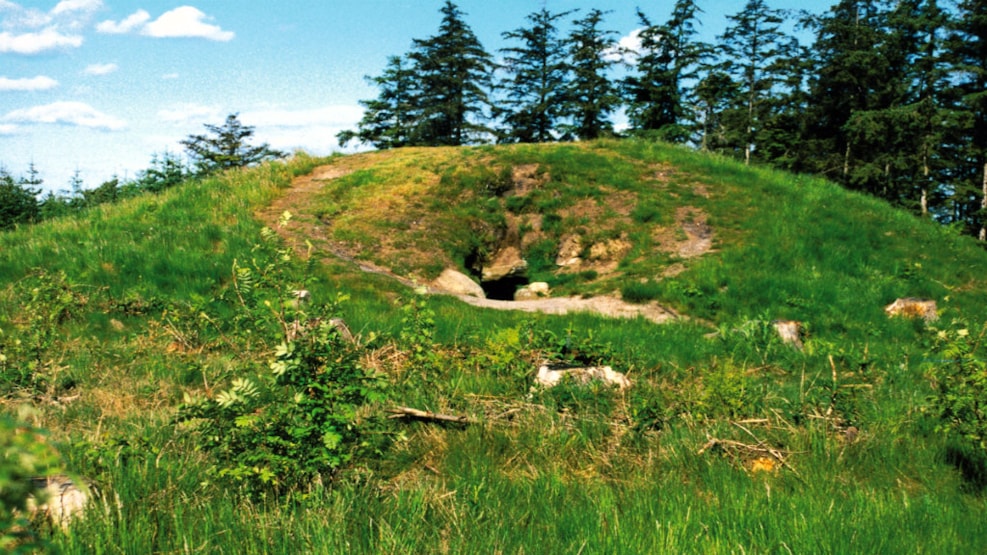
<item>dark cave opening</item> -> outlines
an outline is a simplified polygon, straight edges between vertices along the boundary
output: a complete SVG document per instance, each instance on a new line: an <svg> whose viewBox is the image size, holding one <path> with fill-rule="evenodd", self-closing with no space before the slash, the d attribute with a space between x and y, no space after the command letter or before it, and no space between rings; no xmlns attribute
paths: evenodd
<svg viewBox="0 0 987 555"><path fill-rule="evenodd" d="M516 290L530 282L526 276L508 276L503 278L481 282L481 286L485 292L488 299L513 301Z"/></svg>

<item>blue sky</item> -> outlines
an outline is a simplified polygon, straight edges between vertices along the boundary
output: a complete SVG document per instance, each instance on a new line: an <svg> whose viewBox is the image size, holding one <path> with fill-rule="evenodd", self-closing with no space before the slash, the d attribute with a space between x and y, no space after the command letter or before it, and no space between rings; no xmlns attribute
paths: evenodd
<svg viewBox="0 0 987 555"><path fill-rule="evenodd" d="M65 190L76 169L89 188L115 175L126 179L149 165L153 153L182 153L178 140L203 131L202 123L220 124L228 113L238 113L245 124L255 126L257 140L288 151L300 148L317 155L336 151L335 133L354 127L362 113L357 101L377 96L363 76L380 74L389 56L408 53L413 38L426 38L437 32L443 0L60 0L0 0L0 165L19 177L33 160L49 190ZM461 0L456 3L489 53L505 46L500 33L526 25L525 17L545 5L552 12L599 7L610 10L605 26L625 38L639 26L634 10L639 6L657 23L666 20L673 0ZM711 40L725 29L724 16L742 10L745 0L700 0L703 39ZM768 0L775 8L805 8L796 0Z"/></svg>

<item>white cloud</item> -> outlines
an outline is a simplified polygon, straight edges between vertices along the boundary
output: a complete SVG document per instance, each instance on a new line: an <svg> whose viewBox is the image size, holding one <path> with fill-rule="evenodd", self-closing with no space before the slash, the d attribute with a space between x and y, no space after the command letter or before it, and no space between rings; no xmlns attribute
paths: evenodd
<svg viewBox="0 0 987 555"><path fill-rule="evenodd" d="M181 37L204 38L216 41L228 41L234 39L235 33L223 30L218 26L205 22L212 19L196 8L191 6L182 6L163 14L155 20L145 25L142 31L144 35L157 38L176 38Z"/></svg>
<svg viewBox="0 0 987 555"><path fill-rule="evenodd" d="M91 12L100 9L103 5L102 0L62 0L52 9L50 13L55 16L75 12Z"/></svg>
<svg viewBox="0 0 987 555"><path fill-rule="evenodd" d="M18 126L11 124L0 124L0 135L11 135L18 134L19 130Z"/></svg>
<svg viewBox="0 0 987 555"><path fill-rule="evenodd" d="M37 54L58 48L79 48L83 42L83 37L75 35L64 35L52 27L37 33L26 33L17 35L7 32L0 33L0 53L11 53L29 55Z"/></svg>
<svg viewBox="0 0 987 555"><path fill-rule="evenodd" d="M12 111L1 117L0 121L16 123L60 124L107 130L120 130L126 127L126 122L119 118L102 113L91 106L81 102L63 101L49 104L36 106Z"/></svg>
<svg viewBox="0 0 987 555"><path fill-rule="evenodd" d="M606 50L603 55L606 60L613 62L623 62L629 64L635 64L641 50L641 42L640 35L643 29L635 29L628 34L622 37L615 46Z"/></svg>
<svg viewBox="0 0 987 555"><path fill-rule="evenodd" d="M181 76L180 75L179 73L168 73L163 75L162 74L161 79L166 80L172 80L177 79Z"/></svg>
<svg viewBox="0 0 987 555"><path fill-rule="evenodd" d="M37 76L32 78L26 78L12 79L5 77L0 77L0 91L36 91L52 89L58 86L58 81L46 76Z"/></svg>
<svg viewBox="0 0 987 555"><path fill-rule="evenodd" d="M25 8L16 3L5 0L0 0L0 11L7 12L2 22L3 27L9 29L34 28L39 28L51 23L52 17L41 10Z"/></svg>
<svg viewBox="0 0 987 555"><path fill-rule="evenodd" d="M120 22L116 22L109 20L101 22L96 26L96 30L101 33L112 34L125 34L133 31L141 27L151 19L150 13L142 9L132 14Z"/></svg>
<svg viewBox="0 0 987 555"><path fill-rule="evenodd" d="M218 121L225 118L220 107L203 105L190 103L176 105L169 109L159 110L158 115L159 119L164 122L174 124L197 124Z"/></svg>
<svg viewBox="0 0 987 555"><path fill-rule="evenodd" d="M116 63L108 63L106 64L93 64L86 67L83 71L83 74L97 76L105 75L118 71L119 67Z"/></svg>

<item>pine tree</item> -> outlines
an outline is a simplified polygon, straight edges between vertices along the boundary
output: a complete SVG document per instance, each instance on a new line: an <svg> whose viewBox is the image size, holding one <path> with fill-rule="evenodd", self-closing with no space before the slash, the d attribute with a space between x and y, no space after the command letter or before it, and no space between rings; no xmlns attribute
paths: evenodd
<svg viewBox="0 0 987 555"><path fill-rule="evenodd" d="M252 146L247 141L254 135L254 127L243 125L238 118L238 114L229 114L223 126L204 124L211 135L190 135L180 142L201 174L208 174L228 169L248 166L268 159L284 157L284 153L271 149L267 143L257 146Z"/></svg>
<svg viewBox="0 0 987 555"><path fill-rule="evenodd" d="M952 30L949 42L949 50L953 63L953 80L956 85L953 91L964 113L959 140L961 148L957 154L959 161L955 173L955 212L957 217L970 222L981 241L987 241L987 0L962 0L958 6L958 13L951 24Z"/></svg>
<svg viewBox="0 0 987 555"><path fill-rule="evenodd" d="M37 221L40 215L39 203L37 196L42 191L38 188L32 188L29 183L40 185L41 183L33 164L31 164L31 178L15 180L4 168L0 167L0 230L10 229L19 224L30 223Z"/></svg>
<svg viewBox="0 0 987 555"><path fill-rule="evenodd" d="M501 34L505 39L516 41L521 45L500 49L505 54L502 70L507 74L500 85L506 96L494 113L507 127L499 133L501 142L546 142L555 140L560 136L559 129L566 103L565 91L569 71L564 42L558 38L558 30L554 22L572 12L552 13L545 8L526 17L531 26Z"/></svg>
<svg viewBox="0 0 987 555"><path fill-rule="evenodd" d="M682 100L684 82L693 77L695 68L703 53L704 45L695 40L698 7L693 0L677 0L669 20L663 25L656 25L639 9L637 15L643 28L639 34L640 46L636 61L635 73L622 81L623 89L627 102L628 117L632 128L638 133L653 134L667 140L681 142L688 138L688 132L682 120L687 116Z"/></svg>
<svg viewBox="0 0 987 555"><path fill-rule="evenodd" d="M354 139L381 149L402 147L413 144L413 137L416 124L420 114L417 97L418 93L414 71L405 59L399 56L392 56L388 60L387 66L383 74L377 77L367 77L368 82L377 86L379 90L378 98L359 102L366 109L356 131L347 130L337 134L337 139L342 147Z"/></svg>
<svg viewBox="0 0 987 555"><path fill-rule="evenodd" d="M755 149L759 148L762 136L770 118L772 97L775 86L782 80L782 76L775 72L785 36L780 30L784 18L781 11L769 8L763 0L749 0L742 11L727 17L731 24L720 38L719 46L723 60L721 70L737 85L732 112L739 126L732 134L740 141L736 146L742 151L745 164L749 164Z"/></svg>
<svg viewBox="0 0 987 555"><path fill-rule="evenodd" d="M412 144L457 146L486 140L492 131L480 122L485 119L489 98L488 92L491 82L492 60L464 19L464 15L451 0L447 0L441 11L443 16L437 35L427 39L415 39L410 57L414 64L413 70L419 84L419 93L415 99L422 111L412 138Z"/></svg>
<svg viewBox="0 0 987 555"><path fill-rule="evenodd" d="M613 63L606 55L615 48L614 32L600 29L605 13L598 9L593 9L585 17L574 22L574 27L567 40L573 75L567 89L566 110L572 118L572 134L581 139L593 139L613 134L613 125L609 116L620 107L621 98L617 87L608 75Z"/></svg>
<svg viewBox="0 0 987 555"><path fill-rule="evenodd" d="M887 107L898 79L885 50L885 15L876 0L842 0L817 21L817 39L812 49L816 56L816 68L810 84L809 121L805 143L808 148L807 159L811 170L832 178L849 187L880 195L886 181L882 179L882 163L878 159L882 149L874 146L873 139L884 135L884 125L878 116L880 111Z"/></svg>

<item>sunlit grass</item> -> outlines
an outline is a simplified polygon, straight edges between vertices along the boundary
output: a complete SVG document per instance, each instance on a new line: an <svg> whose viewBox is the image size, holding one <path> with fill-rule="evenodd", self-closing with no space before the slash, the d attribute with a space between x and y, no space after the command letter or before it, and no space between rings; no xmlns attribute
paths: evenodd
<svg viewBox="0 0 987 555"><path fill-rule="evenodd" d="M923 408L931 391L923 366L932 333L924 322L886 318L883 306L901 296L935 297L945 319L985 320L985 255L975 242L820 180L784 174L647 141L605 141L579 144L408 150L323 159L305 157L234 173L0 236L0 327L19 323L17 287L37 269L62 270L85 297L61 325L59 343L47 354L61 386L37 405L36 422L52 430L72 470L95 479L107 498L67 536L54 535L53 545L63 553L215 552L220 553L977 553L987 547L983 498L951 463ZM184 394L213 394L235 377L265 372L274 343L261 335L264 323L245 324L234 333L213 310L218 292L231 281L233 261L255 258L260 227L255 215L297 177L326 162L356 170L325 185L311 210L361 256L427 278L446 265L459 266L511 206L517 215L543 215L548 245L576 226L588 237L627 236L634 245L614 275L559 278L558 288L570 292L627 292L674 307L689 318L669 325L583 314L560 317L476 309L450 297L427 297L426 306L435 314L434 358L428 366L411 367L399 347L403 303L418 296L411 289L329 256L307 276L293 275L321 303L345 293L340 315L367 346L366 362L388 377L390 403L471 416L476 423L466 427L394 422L395 443L382 458L362 461L335 482L285 499L248 500L214 481L192 435L171 423ZM573 359L596 354L635 382L627 392L572 388L549 392L531 391L531 375L553 347ZM676 209L686 205L704 211L715 234L713 250L692 260L655 250L657 229L676 226ZM550 179L518 201L495 194L512 167L536 163ZM786 456L772 471L752 471L751 453L706 446L711 439L772 447ZM801 320L808 329L803 352L785 345L772 334L772 319ZM573 206L592 207L615 223L582 223ZM552 276L552 254L541 253L543 276ZM674 278L660 275L673 262L685 266ZM194 331L181 328L180 313L199 323ZM625 205L607 202L617 193L637 200ZM553 337L551 348L532 339L538 333ZM60 396L79 397L60 406L49 401Z"/></svg>

